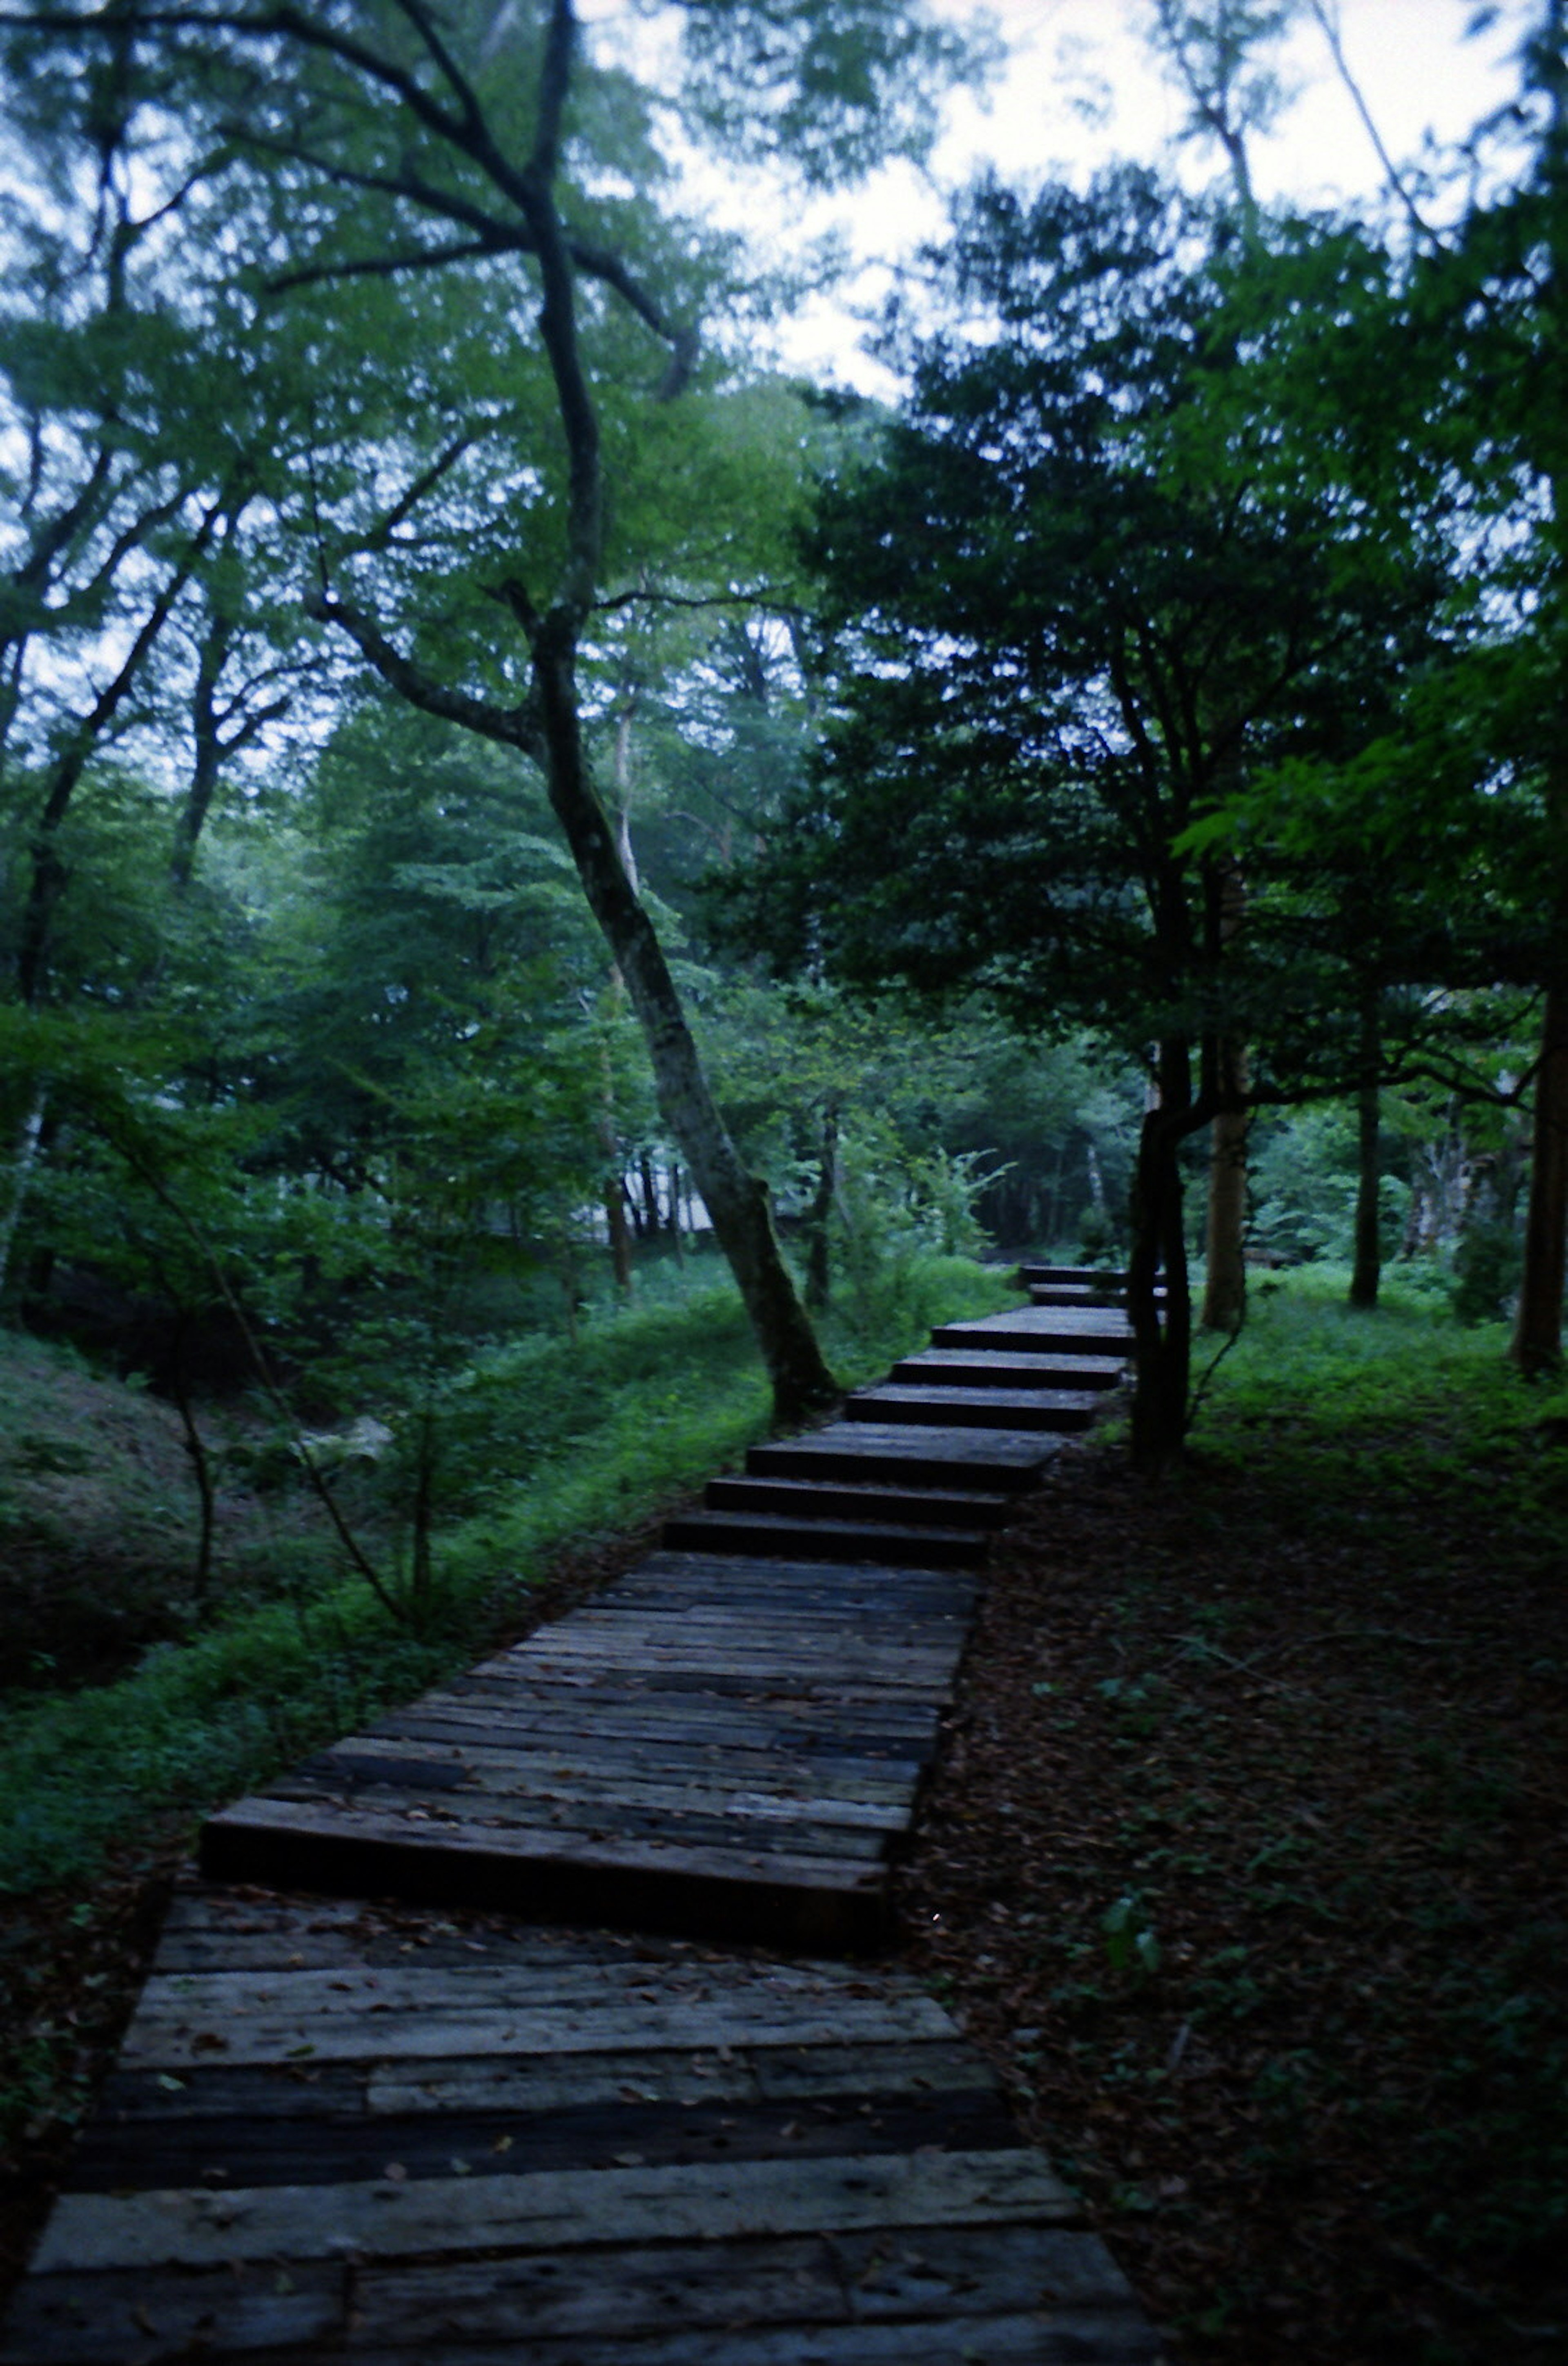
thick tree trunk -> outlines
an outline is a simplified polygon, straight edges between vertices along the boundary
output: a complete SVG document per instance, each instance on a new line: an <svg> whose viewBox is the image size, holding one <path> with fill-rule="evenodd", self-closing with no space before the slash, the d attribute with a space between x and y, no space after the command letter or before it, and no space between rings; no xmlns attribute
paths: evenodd
<svg viewBox="0 0 1568 2366"><path fill-rule="evenodd" d="M1568 1255L1568 987L1556 984L1547 992L1535 1096L1533 1137L1521 1290L1510 1356L1528 1378L1557 1370L1562 1361L1562 1329L1565 1264Z"/></svg>
<svg viewBox="0 0 1568 2366"><path fill-rule="evenodd" d="M1129 1267L1128 1308L1134 1336L1135 1380L1132 1419L1132 1451L1134 1469L1156 1473L1180 1458L1187 1427L1190 1357L1191 1313L1184 1229L1180 1144L1192 1127L1190 1063L1186 1042L1178 1039L1160 1045L1158 1104L1144 1116L1131 1199L1133 1245ZM1166 1293L1163 1310L1156 1296L1156 1280L1163 1266Z"/></svg>
<svg viewBox="0 0 1568 2366"><path fill-rule="evenodd" d="M1247 1140L1251 1118L1246 1111L1224 1111L1213 1122L1205 1239L1205 1286L1200 1319L1201 1328L1230 1333L1239 1330L1246 1317L1247 1293L1245 1243L1247 1200Z"/></svg>

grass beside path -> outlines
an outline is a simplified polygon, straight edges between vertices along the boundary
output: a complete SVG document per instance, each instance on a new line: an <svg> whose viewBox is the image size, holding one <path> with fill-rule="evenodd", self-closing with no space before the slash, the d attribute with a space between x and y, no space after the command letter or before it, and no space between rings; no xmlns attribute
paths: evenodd
<svg viewBox="0 0 1568 2366"><path fill-rule="evenodd" d="M1245 1336L1215 1374L1185 1474L1145 1487L1103 1436L1064 1452L1025 1518L999 1543L947 1754L931 1790L903 1899L917 1960L996 2059L1029 2128L1081 2187L1182 2366L1555 2366L1568 2342L1568 1391L1528 1388L1506 1367L1502 1329L1464 1330L1419 1297L1352 1316L1311 1275L1259 1297Z"/></svg>

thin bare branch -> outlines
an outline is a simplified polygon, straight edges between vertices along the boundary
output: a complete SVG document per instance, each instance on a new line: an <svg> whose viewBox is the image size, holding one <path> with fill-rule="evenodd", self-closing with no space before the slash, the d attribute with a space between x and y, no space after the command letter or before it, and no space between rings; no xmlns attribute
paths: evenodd
<svg viewBox="0 0 1568 2366"><path fill-rule="evenodd" d="M1337 73L1370 139L1392 194L1398 199L1416 235L1427 243L1437 244L1437 234L1421 214L1404 179L1389 152L1360 87L1348 62L1336 10L1327 0L1307 0L1308 10L1324 36Z"/></svg>

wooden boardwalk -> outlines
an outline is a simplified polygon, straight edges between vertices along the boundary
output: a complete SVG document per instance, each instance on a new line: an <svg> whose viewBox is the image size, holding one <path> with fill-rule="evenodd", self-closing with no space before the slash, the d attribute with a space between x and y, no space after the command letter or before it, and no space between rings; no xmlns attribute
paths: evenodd
<svg viewBox="0 0 1568 2366"><path fill-rule="evenodd" d="M1030 1311L965 1329L959 1362L997 1355L998 1387L935 1348L814 1436L756 1450L744 1479L716 1482L696 1549L671 1542L584 1608L210 1821L106 2092L12 2312L3 2366L137 2366L198 2358L280 2366L339 2358L459 2366L947 2366L947 2361L1155 2361L1159 2347L1117 2270L1041 2156L1020 2145L991 2080L935 2001L897 1973L750 1951L738 1941L841 1952L885 1935L889 1854L905 1834L961 1653L984 1542L1065 1434L1005 1419L1031 1384L1012 1369ZM1034 1398L1093 1399L1042 1359Z"/></svg>

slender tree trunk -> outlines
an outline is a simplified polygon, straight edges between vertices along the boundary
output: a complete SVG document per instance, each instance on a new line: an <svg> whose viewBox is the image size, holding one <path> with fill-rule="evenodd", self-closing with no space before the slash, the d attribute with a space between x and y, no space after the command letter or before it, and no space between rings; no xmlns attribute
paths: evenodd
<svg viewBox="0 0 1568 2366"><path fill-rule="evenodd" d="M1205 1288L1201 1316L1201 1327L1235 1335L1245 1322L1247 1303L1245 1242L1247 1199L1247 1143L1250 1114L1243 1106L1222 1107L1213 1121L1205 1237ZM1204 868L1205 931L1209 956L1217 966L1246 924L1247 893L1238 864L1230 862ZM1214 1086L1233 1104L1244 1101L1249 1075L1246 1047L1227 1035L1212 1042ZM1252 213L1250 196L1244 200L1249 219Z"/></svg>
<svg viewBox="0 0 1568 2366"><path fill-rule="evenodd" d="M209 1457L196 1417L185 1375L184 1350L189 1318L183 1306L176 1313L169 1383L184 1432L184 1441L198 1495L199 1527L194 1584L197 1606L204 1610L209 1598L216 1524L216 1498Z"/></svg>
<svg viewBox="0 0 1568 2366"><path fill-rule="evenodd" d="M637 1228L641 1238L651 1239L658 1234L659 1211L656 1183L650 1155L645 1151L639 1154L637 1165L639 1189L639 1202L636 1214Z"/></svg>
<svg viewBox="0 0 1568 2366"><path fill-rule="evenodd" d="M1179 1163L1180 1144L1192 1129L1190 1057L1186 1042L1176 1038L1159 1046L1159 1098L1143 1121L1132 1194L1133 1248L1129 1264L1128 1309L1134 1335L1135 1381L1131 1421L1134 1468L1155 1474L1180 1458L1187 1425L1190 1357L1191 1311L1183 1218L1183 1187ZM1166 1282L1163 1309L1156 1290L1162 1265Z"/></svg>
<svg viewBox="0 0 1568 2366"><path fill-rule="evenodd" d="M822 1111L818 1177L808 1214L807 1230L806 1302L812 1313L825 1313L830 1302L831 1277L829 1222L838 1180L839 1109L837 1100L829 1099Z"/></svg>
<svg viewBox="0 0 1568 2366"><path fill-rule="evenodd" d="M615 1070L610 1038L607 1031L602 1043L601 1092L597 1129L604 1166L603 1201L615 1284L623 1295L631 1295L634 1275L624 1177L624 1164L617 1128ZM612 1009L618 1009L624 998L624 985L617 973L612 972L611 987Z"/></svg>
<svg viewBox="0 0 1568 2366"><path fill-rule="evenodd" d="M1360 1085L1358 1096L1358 1187L1354 1222L1354 1261L1348 1302L1353 1307L1369 1311L1377 1304L1381 1280L1381 1101L1379 1081L1381 1042L1379 994L1375 986L1368 986L1362 1000L1360 1040Z"/></svg>
<svg viewBox="0 0 1568 2366"><path fill-rule="evenodd" d="M1205 1287L1200 1319L1202 1329L1234 1333L1240 1328L1246 1317L1247 1295L1245 1244L1247 1195L1247 1144L1251 1114L1246 1111L1223 1111L1213 1122L1205 1239Z"/></svg>
<svg viewBox="0 0 1568 2366"><path fill-rule="evenodd" d="M1557 721L1543 784L1555 866L1553 972L1548 978L1534 1102L1534 1124L1520 1296L1510 1356L1528 1378L1560 1369L1568 1206L1568 662L1563 654L1568 621L1568 72L1563 54L1568 13L1563 0L1545 0L1535 66L1551 103L1541 173L1551 202L1548 281L1540 306L1548 338L1549 377L1536 400L1542 411L1545 472L1551 490L1553 576L1551 587L1557 657Z"/></svg>
<svg viewBox="0 0 1568 2366"><path fill-rule="evenodd" d="M1348 1303L1359 1310L1375 1308L1380 1294L1382 1258L1381 1219L1381 1096L1377 1086L1363 1086L1358 1096L1358 1190L1354 1215L1353 1264Z"/></svg>
<svg viewBox="0 0 1568 2366"><path fill-rule="evenodd" d="M1535 1095L1533 1136L1521 1291L1510 1356L1529 1378L1556 1370L1562 1361L1562 1324L1568 1235L1568 989L1559 984L1549 990L1546 1000Z"/></svg>
<svg viewBox="0 0 1568 2366"><path fill-rule="evenodd" d="M42 1083L35 1085L16 1131L10 1170L4 1182L4 1198L0 1204L0 1297L4 1294L17 1232L43 1143L48 1109L48 1095Z"/></svg>
<svg viewBox="0 0 1568 2366"><path fill-rule="evenodd" d="M607 1166L603 1196L613 1275L617 1288L624 1295L631 1295L634 1284L634 1268L623 1178L618 1166ZM614 1150L613 1138L605 1146L607 1160Z"/></svg>

